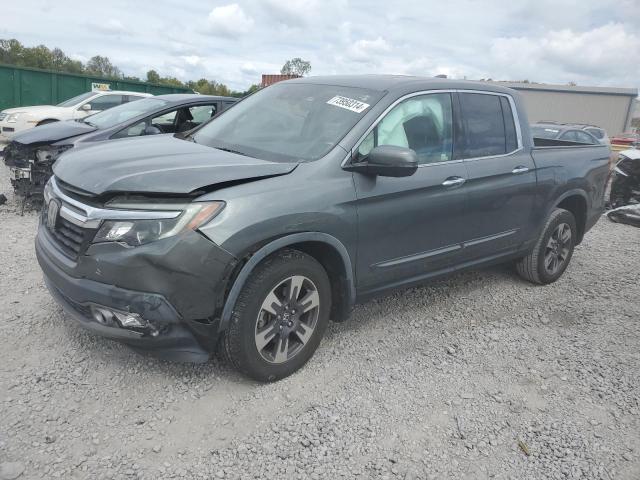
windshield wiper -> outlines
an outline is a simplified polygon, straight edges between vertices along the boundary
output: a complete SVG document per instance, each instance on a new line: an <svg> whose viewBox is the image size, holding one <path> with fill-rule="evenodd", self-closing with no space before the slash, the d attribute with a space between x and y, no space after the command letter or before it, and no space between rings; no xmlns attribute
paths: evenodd
<svg viewBox="0 0 640 480"><path fill-rule="evenodd" d="M222 147L212 147L223 151L224 151L241 155L251 157L251 156L243 152L236 150L228 148Z"/></svg>
<svg viewBox="0 0 640 480"><path fill-rule="evenodd" d="M87 124L95 128L97 128L97 126L93 123L89 121L85 120L87 119L82 119L83 123Z"/></svg>

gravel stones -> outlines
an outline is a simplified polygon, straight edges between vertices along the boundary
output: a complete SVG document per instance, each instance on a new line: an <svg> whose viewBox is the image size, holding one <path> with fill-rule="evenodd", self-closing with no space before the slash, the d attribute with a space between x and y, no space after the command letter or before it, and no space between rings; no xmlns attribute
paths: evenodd
<svg viewBox="0 0 640 480"><path fill-rule="evenodd" d="M69 322L45 290L33 250L37 215L28 211L22 218L11 194L0 210L0 289L0 332L3 340L0 383L0 478L157 479L312 479L339 478L438 479L609 479L636 480L640 477L640 323L637 316L640 311L640 229L601 220L578 247L566 274L552 286L540 287L523 282L506 266L468 272L359 305L349 323L331 324L316 354L300 372L276 384L264 385L248 381L216 358L203 365L175 364L136 354L122 345L90 335ZM10 192L7 169L0 164L0 190ZM526 445L528 456L517 443Z"/></svg>

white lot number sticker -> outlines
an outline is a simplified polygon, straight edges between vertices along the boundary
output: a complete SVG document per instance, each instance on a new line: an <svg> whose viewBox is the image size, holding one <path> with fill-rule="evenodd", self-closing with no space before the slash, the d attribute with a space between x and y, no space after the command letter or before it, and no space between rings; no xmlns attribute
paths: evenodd
<svg viewBox="0 0 640 480"><path fill-rule="evenodd" d="M370 106L369 104L345 97L341 96L336 96L326 102L328 104L343 108L357 113L361 113L365 110Z"/></svg>

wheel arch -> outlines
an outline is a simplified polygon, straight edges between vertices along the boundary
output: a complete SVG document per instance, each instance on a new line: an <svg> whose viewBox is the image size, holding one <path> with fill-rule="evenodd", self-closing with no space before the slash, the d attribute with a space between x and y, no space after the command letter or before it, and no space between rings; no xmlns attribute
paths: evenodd
<svg viewBox="0 0 640 480"><path fill-rule="evenodd" d="M561 208L567 210L572 213L576 221L576 225L578 230L578 236L576 245L581 243L584 237L586 227L588 206L588 197L584 191L576 189L566 192L557 199L553 208Z"/></svg>
<svg viewBox="0 0 640 480"><path fill-rule="evenodd" d="M60 121L59 119L53 118L46 118L44 119L39 121L36 125L37 126L44 125L42 124L52 123Z"/></svg>
<svg viewBox="0 0 640 480"><path fill-rule="evenodd" d="M249 276L260 262L269 255L285 248L293 248L304 252L315 258L326 270L331 282L332 294L332 305L331 318L335 321L343 321L348 317L355 302L356 293L353 266L348 250L338 239L328 234L320 232L303 232L280 237L266 244L244 259L241 268L233 280L225 300L220 321L219 330L223 331L228 327L235 304Z"/></svg>

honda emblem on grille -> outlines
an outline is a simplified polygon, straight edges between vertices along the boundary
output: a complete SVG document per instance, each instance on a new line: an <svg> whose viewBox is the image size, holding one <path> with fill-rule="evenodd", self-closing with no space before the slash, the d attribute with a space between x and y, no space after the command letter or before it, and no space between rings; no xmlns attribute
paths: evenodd
<svg viewBox="0 0 640 480"><path fill-rule="evenodd" d="M57 200L53 199L48 203L47 216L47 227L52 230L54 230L58 214L60 208L60 204Z"/></svg>

